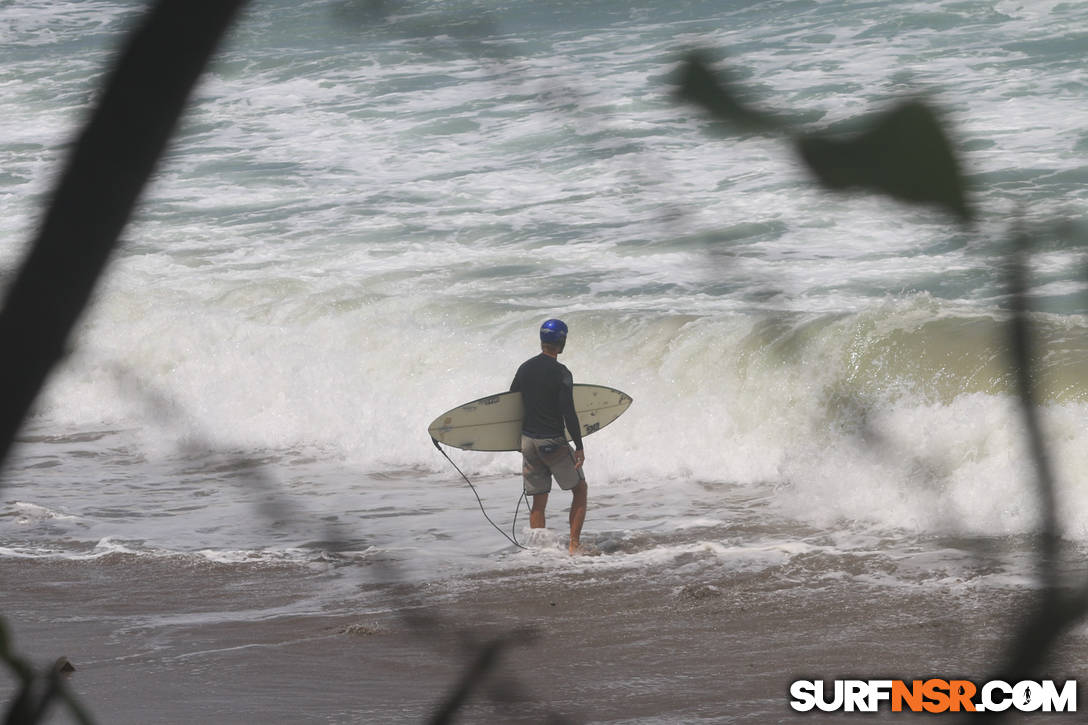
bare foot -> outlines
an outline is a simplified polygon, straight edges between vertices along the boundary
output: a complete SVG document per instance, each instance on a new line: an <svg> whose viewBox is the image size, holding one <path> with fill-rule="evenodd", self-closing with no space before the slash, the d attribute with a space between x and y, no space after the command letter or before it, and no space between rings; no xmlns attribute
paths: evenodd
<svg viewBox="0 0 1088 725"><path fill-rule="evenodd" d="M592 544L583 545L576 543L569 547L570 556L600 556L602 553L597 547Z"/></svg>

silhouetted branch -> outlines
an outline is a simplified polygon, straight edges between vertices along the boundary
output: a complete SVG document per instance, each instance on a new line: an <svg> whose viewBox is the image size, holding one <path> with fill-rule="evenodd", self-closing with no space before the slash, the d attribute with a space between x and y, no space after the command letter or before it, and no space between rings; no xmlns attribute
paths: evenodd
<svg viewBox="0 0 1088 725"><path fill-rule="evenodd" d="M1046 659L1063 634L1088 613L1088 581L1074 587L1063 579L1061 572L1061 533L1058 521L1056 482L1039 415L1034 363L1035 344L1032 338L1029 320L1027 268L1032 239L1026 234L1019 231L1015 236L1009 264L1009 289L1012 302L1012 314L1008 330L1010 353L1019 410L1023 422L1034 474L1034 485L1041 509L1041 540L1037 566L1041 585L1037 600L1022 620L1011 640L1003 662L992 678L1012 682L1038 677ZM1001 720L1006 712L989 712L990 720Z"/></svg>
<svg viewBox="0 0 1088 725"><path fill-rule="evenodd" d="M865 123L862 132L847 138L838 138L827 132L813 134L795 131L775 113L753 110L738 99L731 80L712 71L704 54L697 51L688 55L682 64L677 92L680 98L700 106L718 120L740 130L757 131L785 135L791 140L804 164L825 188L836 191L855 189L882 194L901 201L936 205L967 222L973 215L966 198L966 185L951 145L934 111L920 99L903 101Z"/></svg>
<svg viewBox="0 0 1088 725"><path fill-rule="evenodd" d="M1009 287L1012 304L1012 315L1009 325L1010 364L1012 368L1017 396L1035 476L1035 487L1041 506L1041 529L1042 543L1039 565L1042 582L1047 589L1053 589L1057 584L1058 551L1060 542L1054 477L1038 414L1038 404L1033 369L1033 357L1034 345L1028 320L1027 283L1027 264L1031 239L1020 232L1015 239L1009 267Z"/></svg>
<svg viewBox="0 0 1088 725"><path fill-rule="evenodd" d="M517 630L508 634L495 638L480 645L475 658L443 702L436 710L429 721L433 725L447 725L453 722L457 712L463 708L469 697L487 678L498 665L501 654L512 645L529 642L535 637L535 633L529 630Z"/></svg>
<svg viewBox="0 0 1088 725"><path fill-rule="evenodd" d="M129 39L108 81L99 104L78 139L31 250L8 291L0 317L0 339L5 343L5 354L0 356L0 379L6 390L0 410L0 468L8 456L21 424L54 367L62 359L69 336L89 300L141 192L152 173L197 81L244 0L159 0ZM91 722L61 681L62 673L55 669L42 677L14 654L0 622L0 658L23 684L7 711L5 725L40 723L53 701L63 699L80 722Z"/></svg>
<svg viewBox="0 0 1088 725"><path fill-rule="evenodd" d="M936 114L921 100L907 100L865 122L860 132L850 138L834 138L826 133L797 133L772 113L754 111L736 99L731 82L715 75L703 53L691 53L682 64L678 96L702 107L716 119L738 129L781 134L790 138L807 168L824 188L831 190L857 189L878 193L906 202L935 204L956 215L964 223L974 216L967 202L962 170ZM1013 312L1008 327L1009 361L1034 473L1034 486L1040 503L1041 517L1038 568L1041 586L1037 601L1020 624L993 679L1015 682L1037 676L1060 636L1088 613L1088 581L1072 586L1061 573L1061 533L1058 521L1056 482L1040 420L1033 359L1034 347L1028 315L1027 261L1032 239L1018 232L1009 262L1009 290ZM988 712L990 718L1001 719L1006 712Z"/></svg>
<svg viewBox="0 0 1088 725"><path fill-rule="evenodd" d="M712 72L708 57L702 51L692 51L681 66L677 93L681 99L702 107L715 118L738 130L754 131L777 134L786 132L786 122L767 112L756 111L738 99L733 92L734 82L728 75Z"/></svg>
<svg viewBox="0 0 1088 725"><path fill-rule="evenodd" d="M68 669L56 666L42 674L36 673L33 667L14 652L5 623L0 619L0 660L16 677L20 685L4 716L3 725L35 725L44 719L54 701L59 699L66 705L76 721L85 725L92 725L93 721L65 685L63 679Z"/></svg>
<svg viewBox="0 0 1088 725"><path fill-rule="evenodd" d="M15 435L54 366L62 359L70 333L85 308L142 191L163 152L197 80L244 0L159 0L132 35L106 85L99 104L78 139L30 253L8 291L0 317L0 339L4 340L6 354L0 356L0 377L7 391L0 409L0 466L6 459Z"/></svg>
<svg viewBox="0 0 1088 725"><path fill-rule="evenodd" d="M245 0L159 0L130 37L95 110L78 139L29 254L8 291L0 317L0 335L8 353L0 357L0 378L9 390L0 409L0 467L6 460L17 432L50 373L63 356L71 332L90 299L140 195L161 156L198 79ZM796 130L779 112L754 109L739 99L732 81L713 71L703 54L693 52L682 65L678 94L734 128L786 137L817 181L827 190L863 190L907 202L939 206L966 223L972 216L961 168L937 113L921 99L906 100L870 118L850 137ZM1071 591L1062 581L1055 481L1038 415L1027 307L1026 258L1029 239L1021 234L1011 266L1010 289L1014 304L1009 334L1013 368L1042 510L1042 543L1038 565L1043 585L1039 602L1020 627L1000 676L1012 682L1035 675L1060 635L1083 616L1088 605L1088 582ZM491 682L494 700L525 702L516 680L494 676L505 650L533 639L531 631L517 630L482 642L470 642L474 658L431 717L431 723L450 723L485 683ZM91 721L66 688L59 668L40 674L12 651L6 629L0 620L0 661L14 674L20 686L6 714L5 725L41 722L53 702L63 700L80 723ZM385 19L395 1L362 0L343 4L341 12L356 21ZM495 32L494 25L486 18L456 23L451 35L464 44ZM143 385L142 398L153 409L164 405L165 397ZM244 482L271 493L274 482L255 474ZM286 505L273 497L273 504L261 512L270 517L286 515ZM409 610L404 620L424 630L424 618ZM491 57L504 60L501 50L490 50Z"/></svg>

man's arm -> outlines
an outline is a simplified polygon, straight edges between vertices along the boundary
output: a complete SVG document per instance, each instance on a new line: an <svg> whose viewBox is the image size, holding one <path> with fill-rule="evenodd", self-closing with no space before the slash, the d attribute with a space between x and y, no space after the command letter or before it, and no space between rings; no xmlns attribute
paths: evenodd
<svg viewBox="0 0 1088 725"><path fill-rule="evenodd" d="M573 400L573 382L572 377L568 372L564 374L561 389L561 399L560 404L565 425L576 447L576 462L580 467L580 461L584 459L583 446L580 423L578 419Z"/></svg>
<svg viewBox="0 0 1088 725"><path fill-rule="evenodd" d="M575 470L579 469L584 465L585 456L582 439L580 423L577 417L576 411L574 407L572 385L567 391L566 396L569 402L564 409L565 426L570 433L576 449L574 454Z"/></svg>

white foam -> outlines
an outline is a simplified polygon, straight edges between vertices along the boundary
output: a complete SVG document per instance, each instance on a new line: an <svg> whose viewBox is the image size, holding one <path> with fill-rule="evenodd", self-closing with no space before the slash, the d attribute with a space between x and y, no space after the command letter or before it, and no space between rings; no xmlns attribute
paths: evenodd
<svg viewBox="0 0 1088 725"><path fill-rule="evenodd" d="M10 505L17 524L22 525L32 525L44 521L54 520L67 521L79 520L77 516L58 512L37 504L15 501Z"/></svg>
<svg viewBox="0 0 1088 725"><path fill-rule="evenodd" d="M206 466L205 448L267 458L273 486L292 490L306 526L352 515L375 541L365 556L414 558L421 568L471 570L524 560L482 522L473 500L431 446L424 429L435 415L466 400L506 389L518 363L536 352L535 326L556 314L572 323L566 362L579 381L611 385L634 396L632 410L586 443L594 527L621 542L649 530L677 535L644 551L596 556L584 566L667 566L679 559L768 567L796 555L762 539L737 551L722 543L720 527L767 516L833 529L1014 535L1033 532L1040 518L997 338L1004 281L990 240L1005 238L1013 201L1039 220L1081 208L1078 156L1087 109L1062 57L1044 52L1085 20L1076 2L988 5L913 3L859 7L827 3L787 18L768 5L706 7L707 18L665 7L586 32L516 27L520 5L511 6L513 34L533 39L509 61L465 52L450 38L419 49L393 19L362 43L320 42L285 25L284 7L257 8L203 83L63 364L40 402L31 427L62 440L38 444L55 469L22 458L12 477L21 536L53 527L100 543L93 554L201 551L211 561L308 556L297 520L283 533L240 524L259 498L230 467ZM973 235L926 209L817 190L781 138L711 136L700 112L671 103L666 77L687 42L738 49L733 59L771 107L822 115L812 129L882 108L891 99L929 87L971 147L967 168L995 185L974 190L984 217ZM8 104L0 126L4 200L12 209L0 222L0 268L10 271L34 226L66 142L88 105L128 4L34 4L0 10L0 38L27 57L0 70ZM1053 349L1044 371L1063 383L1044 408L1061 482L1062 521L1070 538L1088 540L1088 498L1076 484L1085 465L1084 392L1076 359L1086 323L1079 312L1045 322ZM518 454L451 453L507 521L518 489ZM1080 311L1080 258L1063 247L1035 259L1044 294ZM270 51L268 37L317 44L296 52ZM64 438L103 428L116 434L78 445ZM558 533L536 556L563 555ZM75 42L84 54L52 52ZM366 518L377 509L410 515Z"/></svg>

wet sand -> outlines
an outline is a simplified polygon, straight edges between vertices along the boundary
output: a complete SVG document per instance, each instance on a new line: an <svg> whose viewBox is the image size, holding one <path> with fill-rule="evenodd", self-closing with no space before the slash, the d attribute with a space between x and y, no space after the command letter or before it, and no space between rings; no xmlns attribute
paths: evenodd
<svg viewBox="0 0 1088 725"><path fill-rule="evenodd" d="M867 586L845 579L813 587L775 576L744 575L672 586L639 572L574 573L530 571L420 586L350 584L337 595L313 598L355 577L350 566L333 569L167 562L120 555L90 562L0 560L0 607L20 651L41 665L66 655L77 668L68 682L100 723L411 723L427 721L488 643L502 642L496 663L460 711L461 722L683 723L889 720L910 715L794 714L788 707L787 684L797 678L944 676L981 680L994 669L1014 611L1029 601L1027 593L989 588L973 594L942 594L930 588ZM1083 673L1084 633L1068 636L1049 675L1076 678ZM0 677L2 700L9 701L13 681L6 673ZM69 716L56 713L52 722L71 722Z"/></svg>

